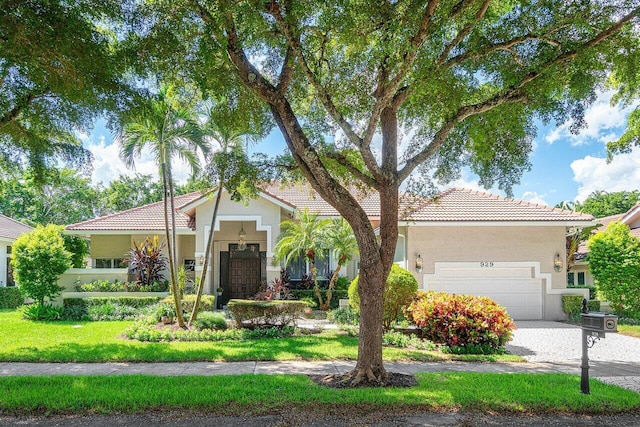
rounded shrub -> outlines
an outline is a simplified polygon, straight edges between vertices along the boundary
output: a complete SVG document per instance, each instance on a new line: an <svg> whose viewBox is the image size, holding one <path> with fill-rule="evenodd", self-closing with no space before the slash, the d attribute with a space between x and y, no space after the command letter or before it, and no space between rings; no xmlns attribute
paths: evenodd
<svg viewBox="0 0 640 427"><path fill-rule="evenodd" d="M418 288L418 283L413 274L397 265L394 264L387 279L383 295L384 300L383 307L383 325L385 329L389 329L393 321L402 317L403 313L403 308L411 302ZM351 283L348 291L349 305L357 312L359 312L360 302L358 292L358 275Z"/></svg>
<svg viewBox="0 0 640 427"><path fill-rule="evenodd" d="M503 347L512 337L512 331L515 327L514 323L504 308L489 298L466 295L458 295L432 291L419 293L405 310L405 315L415 324L422 329L423 336L436 343L454 347L468 346L489 347L497 350Z"/></svg>
<svg viewBox="0 0 640 427"><path fill-rule="evenodd" d="M224 314L220 313L209 312L205 312L200 314L195 321L194 325L197 330L227 330L227 322Z"/></svg>

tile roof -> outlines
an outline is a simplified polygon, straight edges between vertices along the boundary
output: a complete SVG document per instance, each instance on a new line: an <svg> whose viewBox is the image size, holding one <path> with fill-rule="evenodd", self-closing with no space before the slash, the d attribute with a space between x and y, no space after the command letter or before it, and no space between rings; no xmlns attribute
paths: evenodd
<svg viewBox="0 0 640 427"><path fill-rule="evenodd" d="M163 202L161 201L105 216L66 226L66 230L75 231L150 231L165 230L164 221ZM187 215L177 211L176 216L176 229L192 229L195 225L195 220ZM202 196L199 191L175 197L175 206L178 207L187 204Z"/></svg>
<svg viewBox="0 0 640 427"><path fill-rule="evenodd" d="M12 219L4 215L0 214L0 238L2 238L14 240L22 234L31 231L33 228L27 225Z"/></svg>
<svg viewBox="0 0 640 427"><path fill-rule="evenodd" d="M433 199L404 193L400 197L400 218L407 221L446 222L473 221L537 221L542 222L593 221L593 216L507 198L487 193L459 188L452 188L441 193ZM67 230L79 231L116 230L164 230L162 202L152 204L68 226ZM309 185L295 185L284 187L279 184L273 184L263 188L263 193L293 208L300 209L306 208L321 216L339 216L338 212L318 195ZM375 218L380 216L379 193L372 191L367 191L351 188L351 192L359 201L369 217ZM199 192L176 197L176 207L185 206L202 198ZM194 228L196 219L179 212L177 218L177 228Z"/></svg>
<svg viewBox="0 0 640 427"><path fill-rule="evenodd" d="M475 221L508 222L514 221L538 222L561 221L580 221L589 222L594 220L593 216L561 209L504 197L484 192L460 188L452 188L445 191L418 207L408 215L408 220L417 221L458 222Z"/></svg>

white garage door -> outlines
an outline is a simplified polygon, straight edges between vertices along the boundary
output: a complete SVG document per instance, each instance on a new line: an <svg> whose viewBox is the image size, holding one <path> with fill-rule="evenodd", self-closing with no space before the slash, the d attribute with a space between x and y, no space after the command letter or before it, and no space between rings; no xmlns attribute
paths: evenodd
<svg viewBox="0 0 640 427"><path fill-rule="evenodd" d="M510 316L517 320L537 320L543 318L543 304L542 279L534 277L534 269L530 266L534 263L521 263L528 266L513 266L512 263L486 262L481 263L444 263L440 266L436 263L436 274L424 276L424 290L442 291L450 293L489 297L505 307Z"/></svg>

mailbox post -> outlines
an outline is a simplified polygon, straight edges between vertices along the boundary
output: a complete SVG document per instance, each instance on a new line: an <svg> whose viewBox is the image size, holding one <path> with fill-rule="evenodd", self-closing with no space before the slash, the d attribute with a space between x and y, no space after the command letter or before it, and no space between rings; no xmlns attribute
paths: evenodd
<svg viewBox="0 0 640 427"><path fill-rule="evenodd" d="M587 301L583 298L581 330L582 328L582 351L581 374L581 392L585 394L590 394L589 377L588 350L601 338L605 338L605 332L617 332L617 316L603 313L589 313L587 307Z"/></svg>

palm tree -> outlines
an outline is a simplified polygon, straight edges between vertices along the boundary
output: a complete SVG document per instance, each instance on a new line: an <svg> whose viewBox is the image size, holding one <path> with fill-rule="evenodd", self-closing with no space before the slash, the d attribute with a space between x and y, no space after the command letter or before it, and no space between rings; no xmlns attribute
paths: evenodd
<svg viewBox="0 0 640 427"><path fill-rule="evenodd" d="M177 282L176 262L175 206L173 181L171 163L174 158L178 157L187 163L195 174L199 169L200 165L197 153L198 148L207 155L209 149L202 137L200 129L190 110L178 106L171 94L171 86L162 85L156 97L151 101L145 111L126 124L116 138L120 145L120 156L125 164L129 167L134 167L134 161L141 156L143 150L150 149L160 169L160 176L163 187L164 216L170 274L171 287L177 314L178 323L181 328L185 327L181 306L181 297ZM171 228L168 224L171 219Z"/></svg>
<svg viewBox="0 0 640 427"><path fill-rule="evenodd" d="M348 222L342 218L332 220L326 232L324 239L326 246L332 248L332 254L337 261L337 265L332 275L330 280L325 303L320 305L320 309L325 311L329 309L333 291L338 278L339 271L346 263L352 259L353 255L358 254L358 247L356 239L352 229Z"/></svg>
<svg viewBox="0 0 640 427"><path fill-rule="evenodd" d="M205 108L204 114L207 118L203 128L204 137L217 142L218 150L211 157L208 169L212 177L217 181L214 186L216 193L214 208L211 219L207 243L205 250L203 268L199 280L195 303L188 323L189 327L197 316L208 268L214 234L215 225L222 192L226 188L229 193L235 192L240 185L250 179L254 174L250 171L251 165L247 158L246 147L247 143L253 141L259 135L251 131L245 121L240 124L233 120L216 119L214 112L215 105L209 103Z"/></svg>
<svg viewBox="0 0 640 427"><path fill-rule="evenodd" d="M299 257L304 254L310 265L311 277L314 284L315 293L318 298L320 305L324 305L317 279L317 269L315 265L317 254L316 249L323 249L324 245L325 228L329 225L330 220L318 220L318 215L310 213L307 209L296 212L294 220L286 220L281 223L281 232L278 237L274 251L274 259L277 261L283 261L286 266Z"/></svg>

